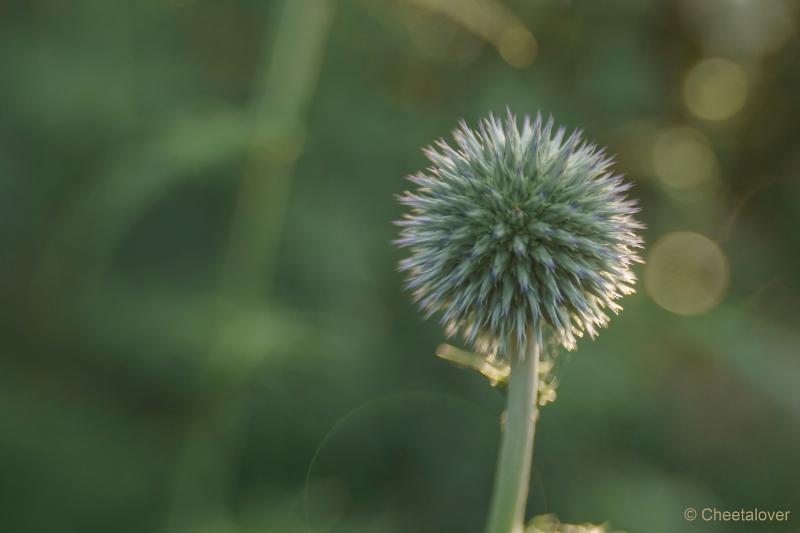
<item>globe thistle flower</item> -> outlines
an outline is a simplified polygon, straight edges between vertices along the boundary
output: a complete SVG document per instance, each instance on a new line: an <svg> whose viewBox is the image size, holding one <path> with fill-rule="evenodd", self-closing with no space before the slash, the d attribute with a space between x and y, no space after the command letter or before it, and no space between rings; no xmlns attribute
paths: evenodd
<svg viewBox="0 0 800 533"><path fill-rule="evenodd" d="M411 209L397 224L403 228L396 244L409 249L411 254L399 266L407 275L407 287L428 317L439 312L448 337L458 333L479 352L507 360L511 346L551 339L570 350L586 331L592 338L609 320L608 311L619 312L618 298L632 293L635 280L631 267L643 242L635 232L643 226L632 217L639 209L625 194L631 185L610 170L612 159L601 150L583 140L579 130L566 137L564 128L554 129L552 117L545 124L538 113L533 123L527 115L520 131L515 117L510 112L504 123L490 115L475 131L462 122L453 133L455 147L442 140L423 151L432 164L426 171L408 177L418 188L404 193L399 202Z"/></svg>

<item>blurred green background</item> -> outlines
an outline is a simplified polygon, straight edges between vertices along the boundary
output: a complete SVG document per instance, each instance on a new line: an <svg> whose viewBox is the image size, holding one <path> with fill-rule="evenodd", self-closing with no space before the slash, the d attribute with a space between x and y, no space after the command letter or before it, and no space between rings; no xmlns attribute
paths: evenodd
<svg viewBox="0 0 800 533"><path fill-rule="evenodd" d="M800 151L800 4L789 0L573 0L231 0L14 0L0 4L0 289L3 294L0 371L0 532L482 532L505 399L479 375L434 357L443 330L414 309L395 267L402 254L390 245L400 211L394 197L408 186L403 177L427 166L419 148L448 133L462 117L471 123L489 113L544 111L618 154L618 168L634 180L648 228L638 294L623 301L625 310L599 338L560 358L558 400L543 410L538 430L529 514L555 513L568 522L604 522L633 533L800 531L800 284ZM777 524L687 523L682 512L688 508L791 510L791 522Z"/></svg>

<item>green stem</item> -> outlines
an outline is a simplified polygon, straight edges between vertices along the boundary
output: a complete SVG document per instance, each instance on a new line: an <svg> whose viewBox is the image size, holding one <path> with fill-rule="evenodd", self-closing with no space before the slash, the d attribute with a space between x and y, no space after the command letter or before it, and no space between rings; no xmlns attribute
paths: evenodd
<svg viewBox="0 0 800 533"><path fill-rule="evenodd" d="M495 484L486 531L490 533L522 533L524 528L525 510L528 495L537 409L538 372L540 347L534 335L529 335L527 348L518 350L511 362L511 372L508 390L508 400L505 427L501 439L501 445L495 477Z"/></svg>

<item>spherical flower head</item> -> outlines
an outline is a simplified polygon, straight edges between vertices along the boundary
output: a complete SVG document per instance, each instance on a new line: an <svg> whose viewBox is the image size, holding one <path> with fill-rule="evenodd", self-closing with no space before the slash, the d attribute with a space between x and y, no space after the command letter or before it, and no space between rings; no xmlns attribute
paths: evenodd
<svg viewBox="0 0 800 533"><path fill-rule="evenodd" d="M609 320L608 311L617 312L621 309L616 300L632 292L635 279L631 267L643 242L635 232L643 226L632 217L638 210L635 202L624 195L631 186L610 170L612 160L595 146L584 142L578 130L565 139L565 129L554 130L552 117L544 125L540 114L532 123L527 115L520 129L510 112L505 123L490 116L474 131L463 122L454 133L455 148L442 140L424 151L433 166L408 178L418 187L401 195L400 202L411 210L398 223L402 228L397 244L410 250L410 256L402 261L399 268L407 273L407 287L428 316L439 312L449 337L460 332L466 341L482 353L508 359L510 347L551 339L572 350L577 338L588 332L593 338Z"/></svg>

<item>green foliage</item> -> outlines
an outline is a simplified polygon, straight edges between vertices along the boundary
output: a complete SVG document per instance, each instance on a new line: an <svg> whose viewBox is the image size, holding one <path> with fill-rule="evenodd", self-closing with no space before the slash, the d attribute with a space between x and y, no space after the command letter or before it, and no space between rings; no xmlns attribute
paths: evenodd
<svg viewBox="0 0 800 533"><path fill-rule="evenodd" d="M504 6L535 35L539 53L525 70L507 65L494 44L440 13L403 0L338 0L327 15L321 0L147 0L134 2L30 0L0 6L0 250L0 529L4 533L169 532L294 533L477 533L485 522L503 397L475 372L458 372L430 353L443 337L437 323L421 323L394 268L401 255L391 244L404 177L427 164L417 148L446 133L461 116L473 125L487 111L547 109L619 156L613 167L631 177L647 220L647 248L669 231L697 231L718 242L731 266L726 301L701 317L676 316L659 307L644 289L625 300L625 313L559 370L559 400L542 412L529 514L554 513L567 522L604 522L631 533L688 532L682 513L687 506L795 508L800 464L799 319L800 224L798 174L800 68L796 32L764 31L766 23L800 27L792 2L685 2L447 1L449 5ZM684 75L705 55L720 55L747 67L748 91L744 108L728 121L710 123L693 117L683 101ZM713 179L696 188L668 189L653 167L653 146L663 128L677 126L701 132L712 152ZM707 524L706 533L753 533L753 524ZM696 152L679 150L681 169L697 170ZM792 522L761 527L766 533L797 530ZM287 43L278 66L272 60L277 42ZM741 54L756 41L770 54ZM267 186L242 189L245 174ZM719 3L723 12L694 17Z"/></svg>

